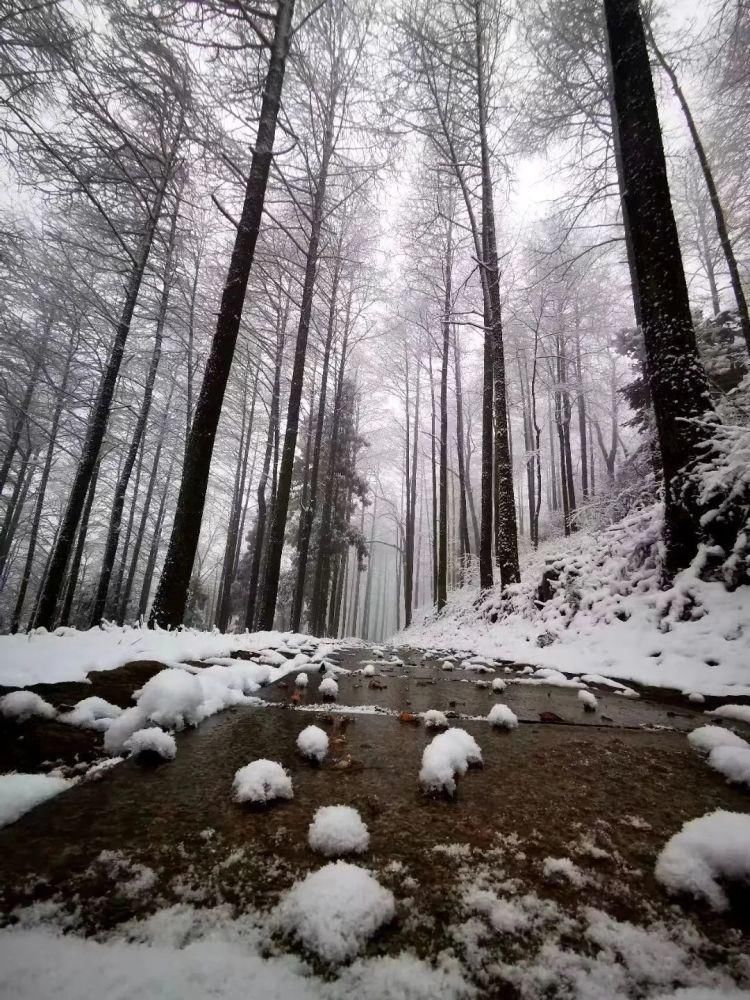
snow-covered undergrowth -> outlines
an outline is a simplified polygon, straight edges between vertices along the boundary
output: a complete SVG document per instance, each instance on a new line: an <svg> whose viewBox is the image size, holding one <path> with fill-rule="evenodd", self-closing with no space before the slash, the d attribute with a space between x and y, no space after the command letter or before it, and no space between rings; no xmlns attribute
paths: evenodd
<svg viewBox="0 0 750 1000"><path fill-rule="evenodd" d="M329 640L323 643L306 635L268 631L264 632L232 634L183 628L171 631L142 627L106 625L85 631L64 627L52 632L37 630L31 634L0 635L0 686L22 687L40 683L84 680L90 671L114 669L129 662L151 660L173 665L188 661L227 658L235 650L258 654L261 660L271 667L297 671L308 662L322 662L335 645ZM305 648L310 655L297 662L278 650L280 646L289 651Z"/></svg>
<svg viewBox="0 0 750 1000"><path fill-rule="evenodd" d="M528 554L522 566L522 583L512 587L503 601L497 587L479 601L477 589L468 587L453 593L440 616L428 609L415 613L415 623L392 639L398 644L440 651L451 650L554 668L574 674L590 673L714 696L750 696L750 663L746 655L750 632L750 587L740 587L730 593L720 581L707 582L699 577L707 554L700 552L693 565L678 575L669 591L660 590L662 510L659 504L637 511L610 528L594 535L579 531L567 539L557 539Z"/></svg>

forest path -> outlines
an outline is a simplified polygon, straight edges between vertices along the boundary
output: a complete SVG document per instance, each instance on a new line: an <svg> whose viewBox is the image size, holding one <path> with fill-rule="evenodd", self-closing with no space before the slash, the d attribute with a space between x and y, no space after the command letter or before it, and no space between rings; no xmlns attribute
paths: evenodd
<svg viewBox="0 0 750 1000"><path fill-rule="evenodd" d="M585 901L623 919L636 920L645 912L668 913L669 901L652 876L656 854L685 821L718 808L748 812L748 797L725 784L691 749L683 731L702 723L700 713L686 706L623 698L609 689L597 690L599 711L585 714L573 688L511 683L501 695L479 684L494 676L513 677L500 665L493 674L455 669L449 673L415 651L399 650L401 662L375 659L367 647L342 648L339 663L351 672L377 662L373 678L358 672L338 674L339 701L325 704L316 695L322 675L311 672L309 689L300 697L292 676L262 689L267 708L237 706L177 735L177 759L152 768L129 759L43 804L0 832L0 908L7 917L16 906L52 899L80 913L84 928L99 931L179 901L204 906L227 902L240 908L267 909L290 884L325 861L306 845L307 828L318 805L345 804L358 808L371 834L370 848L361 861L398 895L400 918L372 947L396 953L406 946L433 958L447 945L461 907L452 890L475 873L520 891L541 893L561 906L575 906L582 889L564 878L550 882L544 875L544 858L569 858L585 873ZM416 781L424 748L434 734L410 716L432 707L458 716L450 722L464 728L480 743L485 765L461 778L455 800L426 798ZM242 808L231 800L232 777L238 768L259 757L280 761L293 777L294 799L262 810ZM331 750L321 766L313 766L294 749L297 734L312 722L328 730ZM510 705L522 722L514 732L493 730L483 717L497 700ZM703 933L720 940L741 909L727 919L698 908ZM563 723L541 722L541 712L553 712ZM118 684L117 671L111 671L110 686Z"/></svg>

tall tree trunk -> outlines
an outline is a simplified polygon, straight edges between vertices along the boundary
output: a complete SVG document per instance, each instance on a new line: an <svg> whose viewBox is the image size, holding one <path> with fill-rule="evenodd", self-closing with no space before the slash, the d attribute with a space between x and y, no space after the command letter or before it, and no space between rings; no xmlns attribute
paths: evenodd
<svg viewBox="0 0 750 1000"><path fill-rule="evenodd" d="M428 358L431 401L431 496L432 502L431 506L432 566L432 603L437 604L438 578L438 504L437 481L436 430L436 407L432 358L432 349L431 344Z"/></svg>
<svg viewBox="0 0 750 1000"><path fill-rule="evenodd" d="M641 305L648 381L655 412L665 487L665 512L666 572L672 573L687 565L695 554L701 534L697 498L682 470L698 457L702 445L711 438L717 418L710 399L706 377L697 352L688 295L669 190L660 124L638 0L604 0L616 111L622 148L622 186L628 209L627 237L632 245Z"/></svg>
<svg viewBox="0 0 750 1000"><path fill-rule="evenodd" d="M73 601L78 581L93 503L95 496L100 467L100 461L98 461L94 468L90 481L81 518L74 552L68 573L63 601L59 619L61 625L69 625ZM51 572L52 562L51 559L49 572Z"/></svg>
<svg viewBox="0 0 750 1000"><path fill-rule="evenodd" d="M145 447L145 437L142 437L141 446L139 450L138 457L128 520L123 538L122 551L112 590L111 607L116 610L110 612L114 615L119 605L125 572L136 513L143 467Z"/></svg>
<svg viewBox="0 0 750 1000"><path fill-rule="evenodd" d="M404 573L403 578L405 622L407 628L412 620L414 576L415 528L416 498L416 484L418 449L421 364L417 358L417 375L416 380L414 418L411 448L411 466L408 445L409 440L408 429L409 418L408 405L406 418L407 432L407 446L405 475L407 488L406 497L405 546L404 559Z"/></svg>
<svg viewBox="0 0 750 1000"><path fill-rule="evenodd" d="M118 376L134 312L162 209L167 187L171 179L173 161L176 151L176 146L170 153L152 205L149 209L139 247L131 269L122 310L105 371L90 415L81 457L67 503L55 549L37 612L35 625L49 628L53 626L64 578L86 502L87 493L97 465L108 424Z"/></svg>
<svg viewBox="0 0 750 1000"><path fill-rule="evenodd" d="M377 496L375 496L373 504L373 516L368 553L368 560L367 575L364 598L363 599L363 613L361 637L366 641L369 637L369 629L372 585L373 581L374 547L377 516Z"/></svg>
<svg viewBox="0 0 750 1000"><path fill-rule="evenodd" d="M648 38L657 60L669 78L676 97L681 107L703 175L715 219L716 227L729 275L739 314L740 326L748 350L750 353L750 316L736 258L727 227L724 213L718 190L708 158L691 111L675 72L658 47L648 26L646 27Z"/></svg>
<svg viewBox="0 0 750 1000"><path fill-rule="evenodd" d="M331 349L336 323L336 312L341 262L341 241L340 239L334 268L321 376L321 382L314 445L310 470L310 476L306 503L300 513L300 531L298 549L297 569L290 624L292 631L298 632L300 628L310 540L316 510L321 447L324 422Z"/></svg>
<svg viewBox="0 0 750 1000"><path fill-rule="evenodd" d="M163 334L174 277L173 262L180 205L180 196L178 192L172 214L165 257L162 290L157 313L153 349L145 383L142 403L125 460L116 485L97 589L92 609L91 627L96 627L104 615L111 578L118 546L127 490L149 417L157 374L161 358Z"/></svg>
<svg viewBox="0 0 750 1000"><path fill-rule="evenodd" d="M256 526L245 611L245 628L252 632L255 622L258 589L265 539L265 531L268 507L266 493L275 439L277 439L280 405L280 390L284 345L291 298L287 295L284 300L279 302L277 311L276 344L274 363L274 375L264 458L257 489L257 508Z"/></svg>
<svg viewBox="0 0 750 1000"><path fill-rule="evenodd" d="M43 335L35 356L33 365L14 421L11 428L8 442L0 470L0 497L4 492L14 457L18 448L22 432L28 421L30 407L34 392L37 386L47 344L54 320L50 317L46 320Z"/></svg>
<svg viewBox="0 0 750 1000"><path fill-rule="evenodd" d="M176 456L176 450L172 454L156 517L142 582L138 605L138 620L144 620L146 615L153 579L166 512L166 506L169 495L172 473L175 464Z"/></svg>
<svg viewBox="0 0 750 1000"><path fill-rule="evenodd" d="M214 335L192 424L175 516L165 563L152 612L152 624L175 627L182 622L200 532L214 443L240 326L248 280L261 224L267 182L271 164L287 56L291 37L291 23L296 0L278 0L269 59L254 150L242 209Z"/></svg>
<svg viewBox="0 0 750 1000"><path fill-rule="evenodd" d="M468 524L467 491L467 475L464 446L463 398L459 348L455 324L453 330L453 347L456 402L456 447L459 482L459 529L462 571L462 577L468 565L471 552Z"/></svg>
<svg viewBox="0 0 750 1000"><path fill-rule="evenodd" d="M452 231L450 221L447 227L446 255L443 270L444 293L442 324L442 344L440 394L440 449L438 566L437 605L438 612L444 608L447 600L447 578L448 488L448 366L450 347L450 335L452 304Z"/></svg>

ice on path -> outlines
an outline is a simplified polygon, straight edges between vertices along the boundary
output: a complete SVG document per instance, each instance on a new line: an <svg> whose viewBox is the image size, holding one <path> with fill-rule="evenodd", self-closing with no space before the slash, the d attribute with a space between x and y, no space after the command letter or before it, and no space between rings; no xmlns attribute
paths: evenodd
<svg viewBox="0 0 750 1000"><path fill-rule="evenodd" d="M266 759L259 759L237 770L233 780L233 797L236 802L266 803L278 799L293 799L293 791L291 778L280 764Z"/></svg>
<svg viewBox="0 0 750 1000"><path fill-rule="evenodd" d="M34 807L70 787L75 782L64 778L41 774L12 773L0 775L0 828L12 823Z"/></svg>
<svg viewBox="0 0 750 1000"><path fill-rule="evenodd" d="M158 756L165 760L172 760L176 757L177 749L174 737L159 727L148 727L135 732L124 742L124 749L129 750L135 757L139 754L149 752Z"/></svg>
<svg viewBox="0 0 750 1000"><path fill-rule="evenodd" d="M718 810L704 816L685 823L680 831L669 840L658 856L655 871L656 878L672 893L682 892L706 899L715 910L724 910L729 906L726 894L717 882L719 878L743 881L750 881L750 815Z"/></svg>
<svg viewBox="0 0 750 1000"><path fill-rule="evenodd" d="M317 808L308 831L308 844L312 849L329 857L335 857L352 853L361 853L367 850L369 845L369 833L358 811L346 805L334 805Z"/></svg>
<svg viewBox="0 0 750 1000"><path fill-rule="evenodd" d="M278 929L300 941L303 946L327 963L339 963L356 956L375 932L395 917L395 901L392 893L381 885L366 869L341 861L327 865L298 882L284 895L273 914L273 922Z"/></svg>
<svg viewBox="0 0 750 1000"><path fill-rule="evenodd" d="M319 763L323 760L328 751L329 745L329 740L325 731L319 727L314 725L310 725L301 731L297 738L296 745L298 750L304 756Z"/></svg>
<svg viewBox="0 0 750 1000"><path fill-rule="evenodd" d="M54 707L34 692L23 690L11 692L0 698L0 713L6 718L16 719L20 723L34 716L46 719L53 719L57 713Z"/></svg>

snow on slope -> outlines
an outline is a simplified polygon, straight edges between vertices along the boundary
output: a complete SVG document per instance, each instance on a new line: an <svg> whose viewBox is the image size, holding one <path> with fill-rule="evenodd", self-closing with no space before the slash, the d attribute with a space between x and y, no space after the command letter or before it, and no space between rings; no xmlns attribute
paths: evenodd
<svg viewBox="0 0 750 1000"><path fill-rule="evenodd" d="M62 627L51 633L41 629L30 634L0 635L0 686L22 687L34 684L84 680L89 671L114 669L132 661L154 660L174 666L184 661L223 658L238 650L259 653L285 646L292 649L310 643L313 657L332 650L330 639L324 644L310 637L291 633L265 632L234 634L183 629L171 631L142 627L107 625L85 631ZM274 666L280 671L299 670L309 657L299 657L295 663L279 654L279 662Z"/></svg>
<svg viewBox="0 0 750 1000"><path fill-rule="evenodd" d="M556 539L528 555L522 568L522 583L509 588L509 597L502 603L497 588L478 602L478 590L468 587L453 593L444 612L438 617L429 609L415 615L415 623L392 639L392 643L437 650L454 650L553 668L575 674L590 673L714 696L750 696L750 662L746 653L750 634L750 587L740 587L731 593L719 582L705 582L698 577L706 554L700 551L693 565L678 575L669 591L659 589L662 513L660 504L636 512L610 528L593 535L579 532L567 539ZM546 593L538 593L546 572Z"/></svg>

